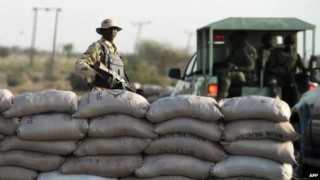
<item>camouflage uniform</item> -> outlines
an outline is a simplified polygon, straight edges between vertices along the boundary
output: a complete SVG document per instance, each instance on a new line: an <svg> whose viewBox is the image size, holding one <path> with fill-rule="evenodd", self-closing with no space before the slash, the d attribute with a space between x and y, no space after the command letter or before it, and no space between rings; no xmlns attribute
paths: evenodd
<svg viewBox="0 0 320 180"><path fill-rule="evenodd" d="M81 77L85 79L89 86L91 90L95 91L96 90L100 90L105 88L108 89L118 89L122 87L115 86L114 82L108 83L103 79L99 77L93 67L97 64L102 63L106 65L109 68L117 73L125 79L126 78L123 67L123 62L120 57L118 53L117 48L114 44L102 38L99 41L95 42L91 45L89 47L76 62L75 69Z"/></svg>
<svg viewBox="0 0 320 180"><path fill-rule="evenodd" d="M255 67L257 57L257 53L255 48L247 42L245 40L244 42L240 42L240 45L236 46L231 52L227 59L228 66L226 70L222 73L221 78L219 78L219 84L220 88L219 89L218 100L225 98L229 97L228 96L229 89L232 83L240 85L242 85L245 83L252 83L256 81L257 77Z"/></svg>

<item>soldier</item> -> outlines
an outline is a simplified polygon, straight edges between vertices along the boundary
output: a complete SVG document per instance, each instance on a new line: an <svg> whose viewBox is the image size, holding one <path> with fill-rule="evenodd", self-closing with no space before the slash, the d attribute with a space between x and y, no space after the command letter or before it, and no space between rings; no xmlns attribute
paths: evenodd
<svg viewBox="0 0 320 180"><path fill-rule="evenodd" d="M125 73L124 69L124 65L122 60L119 54L116 46L113 42L118 32L123 29L116 25L116 21L111 19L102 20L101 27L96 28L96 32L102 36L100 40L91 44L85 52L81 56L77 61L75 65L75 70L85 79L89 86L92 91L97 91L103 89L123 89L123 86L119 82L113 75L109 74L101 76L98 72L96 67L99 67L99 64L102 63L110 70L111 70L127 81L129 81Z"/></svg>
<svg viewBox="0 0 320 180"><path fill-rule="evenodd" d="M229 40L231 48L230 53L226 60L227 64L227 67L219 79L219 91L217 99L219 100L222 99L227 98L229 93L229 89L232 83L236 83L237 84L242 85L246 83L251 83L257 80L257 78L255 66L257 57L257 53L255 48L246 40L246 32L242 31L238 31L230 35Z"/></svg>
<svg viewBox="0 0 320 180"><path fill-rule="evenodd" d="M273 51L270 55L269 59L266 65L266 72L267 84L272 86L273 92L275 94L277 94L277 88L279 85L282 89L282 99L286 101L292 107L299 97L299 90L296 83L296 78L298 77L303 80L304 86L308 82L306 73L305 72L309 70L304 64L299 54L297 53L295 43L295 39L293 35L290 34L285 37L284 43L285 47L282 49ZM295 76L296 72L299 69L303 71L299 76Z"/></svg>

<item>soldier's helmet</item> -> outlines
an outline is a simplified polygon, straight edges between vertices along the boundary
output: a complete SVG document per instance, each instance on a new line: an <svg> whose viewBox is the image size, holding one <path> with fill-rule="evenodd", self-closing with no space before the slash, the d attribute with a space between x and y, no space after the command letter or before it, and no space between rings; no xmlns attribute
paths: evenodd
<svg viewBox="0 0 320 180"><path fill-rule="evenodd" d="M121 27L117 26L117 22L115 20L111 19L106 19L102 21L101 26L101 27L96 28L96 32L99 34L101 34L101 30L104 29L113 28L117 28L119 32L120 31L123 29Z"/></svg>
<svg viewBox="0 0 320 180"><path fill-rule="evenodd" d="M290 45L295 44L295 39L293 35L291 34L290 34L286 36L284 42L285 45Z"/></svg>

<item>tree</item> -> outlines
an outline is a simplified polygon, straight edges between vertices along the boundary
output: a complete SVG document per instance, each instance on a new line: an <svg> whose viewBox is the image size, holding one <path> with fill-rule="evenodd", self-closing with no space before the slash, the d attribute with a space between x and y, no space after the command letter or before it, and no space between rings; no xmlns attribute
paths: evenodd
<svg viewBox="0 0 320 180"><path fill-rule="evenodd" d="M10 49L7 47L5 47L1 46L0 49L0 57L4 58L10 55Z"/></svg>
<svg viewBox="0 0 320 180"><path fill-rule="evenodd" d="M64 55L65 54L69 59L72 55L73 51L73 44L70 43L63 46Z"/></svg>

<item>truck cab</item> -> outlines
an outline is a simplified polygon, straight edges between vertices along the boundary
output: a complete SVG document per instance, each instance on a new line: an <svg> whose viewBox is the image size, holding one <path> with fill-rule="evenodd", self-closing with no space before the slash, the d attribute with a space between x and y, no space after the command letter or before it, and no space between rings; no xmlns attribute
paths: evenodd
<svg viewBox="0 0 320 180"><path fill-rule="evenodd" d="M182 94L192 94L216 98L220 89L219 85L218 76L223 70L222 64L224 64L230 52L229 37L232 33L239 31L246 31L248 42L256 48L257 52L262 45L261 40L266 33L271 33L277 36L277 43L276 48L283 48L284 44L284 38L289 34L293 34L296 39L296 44L298 52L306 65L307 65L309 59L307 58L314 54L315 48L315 26L309 23L296 18L229 18L218 21L197 29L197 51L191 58L182 75L181 70L176 68L170 69L169 76L170 78L179 79L171 96ZM270 89L263 83L264 79L263 74L264 69L257 70L258 80L252 84L246 84L239 86L231 86L229 93L229 97L248 95L258 95L271 96Z"/></svg>

